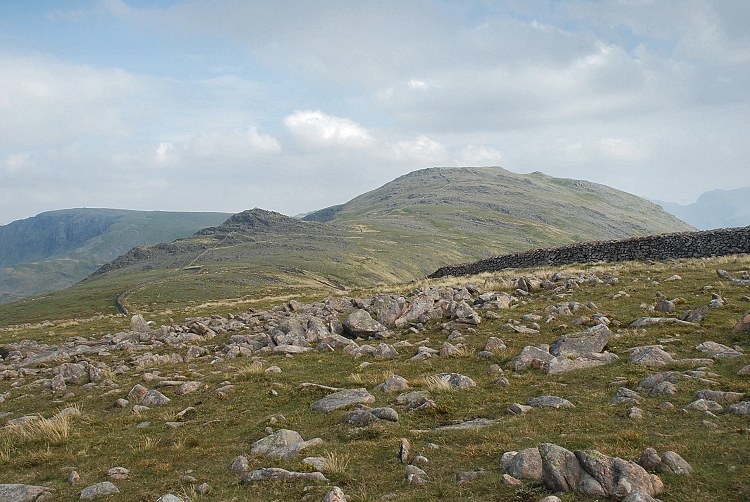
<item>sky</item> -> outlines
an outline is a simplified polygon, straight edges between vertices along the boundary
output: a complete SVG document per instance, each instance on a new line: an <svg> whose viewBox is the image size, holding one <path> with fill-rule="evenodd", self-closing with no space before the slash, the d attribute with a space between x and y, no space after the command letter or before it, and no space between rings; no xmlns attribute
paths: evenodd
<svg viewBox="0 0 750 502"><path fill-rule="evenodd" d="M294 215L341 203L409 172L432 166L500 166L517 173L541 171L551 176L591 180L654 200L691 203L704 191L750 186L750 2L743 0L453 0L273 0L0 0L0 225L56 208L103 207L148 210L237 212L257 207Z"/></svg>

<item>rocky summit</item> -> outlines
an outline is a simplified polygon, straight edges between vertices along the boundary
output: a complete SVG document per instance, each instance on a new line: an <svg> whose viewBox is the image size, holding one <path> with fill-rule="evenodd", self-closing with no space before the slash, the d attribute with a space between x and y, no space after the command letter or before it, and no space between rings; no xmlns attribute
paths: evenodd
<svg viewBox="0 0 750 502"><path fill-rule="evenodd" d="M289 299L230 313L209 305L210 312L169 321L175 312L148 311L124 316L9 326L0 330L0 469L2 501L75 500L407 500L624 500L628 501L743 500L750 496L747 419L750 414L750 341L744 326L750 314L750 291L741 278L750 265L746 255L713 259L517 270L479 276L426 281L405 287L303 300Z"/></svg>

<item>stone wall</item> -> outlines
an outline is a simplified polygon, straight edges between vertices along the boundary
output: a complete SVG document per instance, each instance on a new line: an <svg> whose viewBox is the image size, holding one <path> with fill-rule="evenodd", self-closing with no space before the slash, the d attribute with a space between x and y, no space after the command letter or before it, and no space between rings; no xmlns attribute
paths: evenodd
<svg viewBox="0 0 750 502"><path fill-rule="evenodd" d="M745 253L750 253L750 225L748 227L655 235L622 240L589 242L548 249L539 249L489 258L474 263L443 267L431 274L429 278L478 274L484 272L491 272L509 268L520 268L605 261L609 262L652 259L657 260L676 258L697 258Z"/></svg>

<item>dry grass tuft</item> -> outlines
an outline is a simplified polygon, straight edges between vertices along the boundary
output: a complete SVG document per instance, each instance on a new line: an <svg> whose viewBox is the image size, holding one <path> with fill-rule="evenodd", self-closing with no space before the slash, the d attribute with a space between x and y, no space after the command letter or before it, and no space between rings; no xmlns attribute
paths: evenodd
<svg viewBox="0 0 750 502"><path fill-rule="evenodd" d="M251 363L239 368L238 369L236 375L241 379L249 380L256 376L264 374L263 362L256 360Z"/></svg>
<svg viewBox="0 0 750 502"><path fill-rule="evenodd" d="M141 441L134 445L130 445L130 449L135 452L142 452L152 450L158 447L160 441L151 437L144 437Z"/></svg>
<svg viewBox="0 0 750 502"><path fill-rule="evenodd" d="M8 426L6 429L9 435L23 441L33 442L36 441L52 444L62 444L69 438L71 431L71 427L73 418L79 417L81 413L80 408L76 406L63 409L55 415L50 418L45 418L40 415L36 418L25 422L21 424Z"/></svg>
<svg viewBox="0 0 750 502"><path fill-rule="evenodd" d="M422 383L428 390L436 392L449 392L455 390L447 379L443 378L438 375L433 375L424 378Z"/></svg>
<svg viewBox="0 0 750 502"><path fill-rule="evenodd" d="M332 474L344 474L347 470L351 459L348 454L342 454L334 452L327 452L325 456L325 472Z"/></svg>

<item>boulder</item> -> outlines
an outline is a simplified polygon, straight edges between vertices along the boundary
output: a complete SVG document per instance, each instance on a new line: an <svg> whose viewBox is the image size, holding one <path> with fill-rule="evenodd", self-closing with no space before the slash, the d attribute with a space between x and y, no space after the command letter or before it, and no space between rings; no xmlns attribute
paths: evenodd
<svg viewBox="0 0 750 502"><path fill-rule="evenodd" d="M120 493L118 488L112 483L108 481L104 481L90 486L83 489L80 493L80 500L93 500L100 497L104 497Z"/></svg>
<svg viewBox="0 0 750 502"><path fill-rule="evenodd" d="M599 324L584 331L564 336L551 344L549 351L554 356L571 358L584 357L593 353L600 353L603 351L613 334L606 325Z"/></svg>
<svg viewBox="0 0 750 502"><path fill-rule="evenodd" d="M284 459L289 459L299 455L299 452L308 447L318 445L322 443L322 439L317 438L307 441L303 440L300 434L295 431L286 429L281 429L266 437L254 442L251 446L251 453L255 455L264 455Z"/></svg>
<svg viewBox="0 0 750 502"><path fill-rule="evenodd" d="M347 316L343 323L345 333L352 337L371 338L384 338L390 336L388 328L371 317L370 313L363 309L357 309Z"/></svg>
<svg viewBox="0 0 750 502"><path fill-rule="evenodd" d="M40 502L52 499L52 494L49 488L40 486L20 484L0 484L0 500L7 502Z"/></svg>

